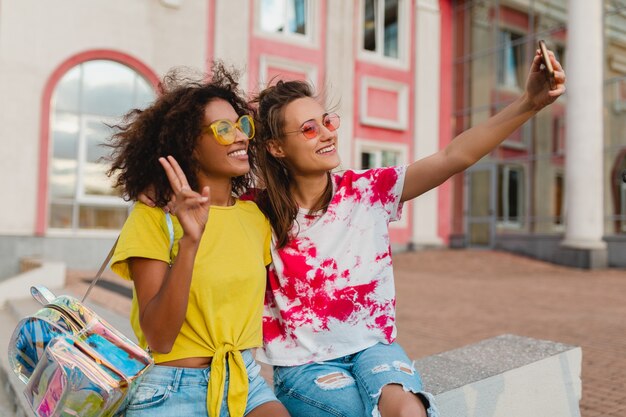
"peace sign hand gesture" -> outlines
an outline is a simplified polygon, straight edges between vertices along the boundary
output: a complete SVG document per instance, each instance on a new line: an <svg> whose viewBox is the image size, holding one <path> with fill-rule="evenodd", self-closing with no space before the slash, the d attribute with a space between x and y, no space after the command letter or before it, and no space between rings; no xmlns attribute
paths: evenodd
<svg viewBox="0 0 626 417"><path fill-rule="evenodd" d="M168 156L167 159L162 157L158 159L165 171L173 192L176 203L176 215L184 231L184 236L196 242L200 242L208 218L210 206L210 190L208 186L203 187L201 194L192 190L191 189L184 173L178 163L172 156Z"/></svg>

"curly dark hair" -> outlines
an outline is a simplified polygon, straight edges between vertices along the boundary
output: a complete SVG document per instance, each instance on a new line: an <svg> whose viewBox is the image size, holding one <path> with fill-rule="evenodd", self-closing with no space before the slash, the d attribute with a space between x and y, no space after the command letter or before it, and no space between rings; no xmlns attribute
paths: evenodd
<svg viewBox="0 0 626 417"><path fill-rule="evenodd" d="M166 205L172 193L171 186L157 158L172 155L180 165L186 176L192 189L198 191L197 175L199 164L194 152L202 132L205 107L211 100L222 99L231 104L239 116L246 114L254 115L253 110L240 90L238 82L239 73L235 69L225 67L223 63L217 62L212 65L211 75L202 80L187 74L187 69L181 68L172 70L165 75L159 86L160 96L145 110L135 109L126 114L120 124L111 127L117 130L110 139L108 145L113 151L108 159L111 164L107 175L116 177L114 186L121 189L125 199L136 200L140 194L150 188L154 189L154 198L157 205L162 206ZM252 187L252 173L232 178L232 192L238 196ZM255 163L253 142L249 142L249 162L252 169Z"/></svg>

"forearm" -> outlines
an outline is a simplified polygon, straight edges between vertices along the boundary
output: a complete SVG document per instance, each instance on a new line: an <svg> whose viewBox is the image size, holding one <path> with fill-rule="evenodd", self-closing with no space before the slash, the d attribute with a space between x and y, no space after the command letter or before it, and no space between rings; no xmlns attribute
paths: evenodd
<svg viewBox="0 0 626 417"><path fill-rule="evenodd" d="M500 112L474 127L471 128L457 136L448 147L446 151L449 157L453 158L459 163L456 172L460 172L475 163L491 151L538 112L524 94Z"/></svg>
<svg viewBox="0 0 626 417"><path fill-rule="evenodd" d="M179 242L179 251L175 261L169 270L157 294L150 300L141 313L140 318L140 324L149 346L154 350L161 353L169 353L180 331L186 315L194 264L199 244L187 240L183 237Z"/></svg>

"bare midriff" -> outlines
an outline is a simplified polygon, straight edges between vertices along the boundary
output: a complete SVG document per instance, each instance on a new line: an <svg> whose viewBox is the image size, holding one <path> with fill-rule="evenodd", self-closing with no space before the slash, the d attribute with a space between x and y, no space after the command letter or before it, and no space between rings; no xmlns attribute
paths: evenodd
<svg viewBox="0 0 626 417"><path fill-rule="evenodd" d="M190 358L186 358L163 362L158 363L157 365L162 366L176 367L193 368L204 368L209 367L212 361L212 357L194 357Z"/></svg>

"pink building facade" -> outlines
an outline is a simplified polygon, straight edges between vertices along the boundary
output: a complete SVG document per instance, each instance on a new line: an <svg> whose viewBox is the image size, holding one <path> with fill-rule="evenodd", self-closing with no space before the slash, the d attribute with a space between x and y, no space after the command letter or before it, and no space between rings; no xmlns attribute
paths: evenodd
<svg viewBox="0 0 626 417"><path fill-rule="evenodd" d="M103 124L114 122L131 108L144 106L154 99L159 78L174 66L188 66L205 72L216 58L242 69L242 83L250 94L278 79L306 79L324 95L327 106L342 115L339 146L343 170L406 164L442 149L459 133L493 114L522 93L521 83L538 38L545 38L564 62L568 33L566 0L490 0L479 2L456 0L170 0L147 1L101 0L88 3L60 0L43 4L35 0L3 0L0 4L0 143L3 147L0 177L12 179L3 185L5 201L19 202L19 210L12 204L0 205L0 279L17 273L19 259L32 256L63 261L71 268L88 269L97 265L121 228L131 206L112 189L99 159L105 151L99 146L110 133ZM405 205L402 220L391 224L391 238L395 249L450 246L502 248L553 261L566 229L566 99L561 99L467 172ZM626 164L624 142L626 82L626 19L611 1L604 0L606 117L605 162L594 169L606 177L603 206L605 240L609 242L609 264L624 265L626 188L618 179Z"/></svg>
<svg viewBox="0 0 626 417"><path fill-rule="evenodd" d="M227 41L228 47L241 50L228 57L216 50L213 56L245 66L250 93L278 79L305 79L313 83L326 97L328 107L335 106L343 119L340 137L341 168L367 168L408 163L416 158L436 151L450 140L452 55L451 34L452 22L451 1L416 1L410 0L388 1L360 0L352 2L316 1L249 1L249 26ZM439 246L446 245L450 229L451 192L447 184L423 202L407 204L402 221L392 225L392 242L398 246ZM215 19L231 15L241 6L234 5L217 9ZM222 35L215 33L208 38L220 39ZM419 34L418 25L425 33ZM213 25L217 32L220 25Z"/></svg>
<svg viewBox="0 0 626 417"><path fill-rule="evenodd" d="M96 264L123 224L130 207L112 187L104 174L106 167L99 159L107 152L100 145L110 133L105 124L112 124L133 107L143 107L155 98L159 79L171 68L181 65L206 72L215 58L242 69L242 84L252 96L260 88L279 79L302 79L310 81L325 98L327 106L342 115L339 146L343 170L405 164L436 151L450 141L452 113L452 0L232 0L128 2L116 0L85 5L63 0L44 6L33 1L5 0L0 7L0 69L4 110L0 116L0 137L6 149L2 175L17 179L6 187L7 199L23 202L24 209L17 212L2 206L0 216L0 240L7 263L0 276L15 274L19 258L34 256L67 262L69 268L89 268ZM397 248L447 245L451 227L451 191L448 184L405 206L402 220L391 225L392 243ZM22 148L11 147L16 131L19 135Z"/></svg>

